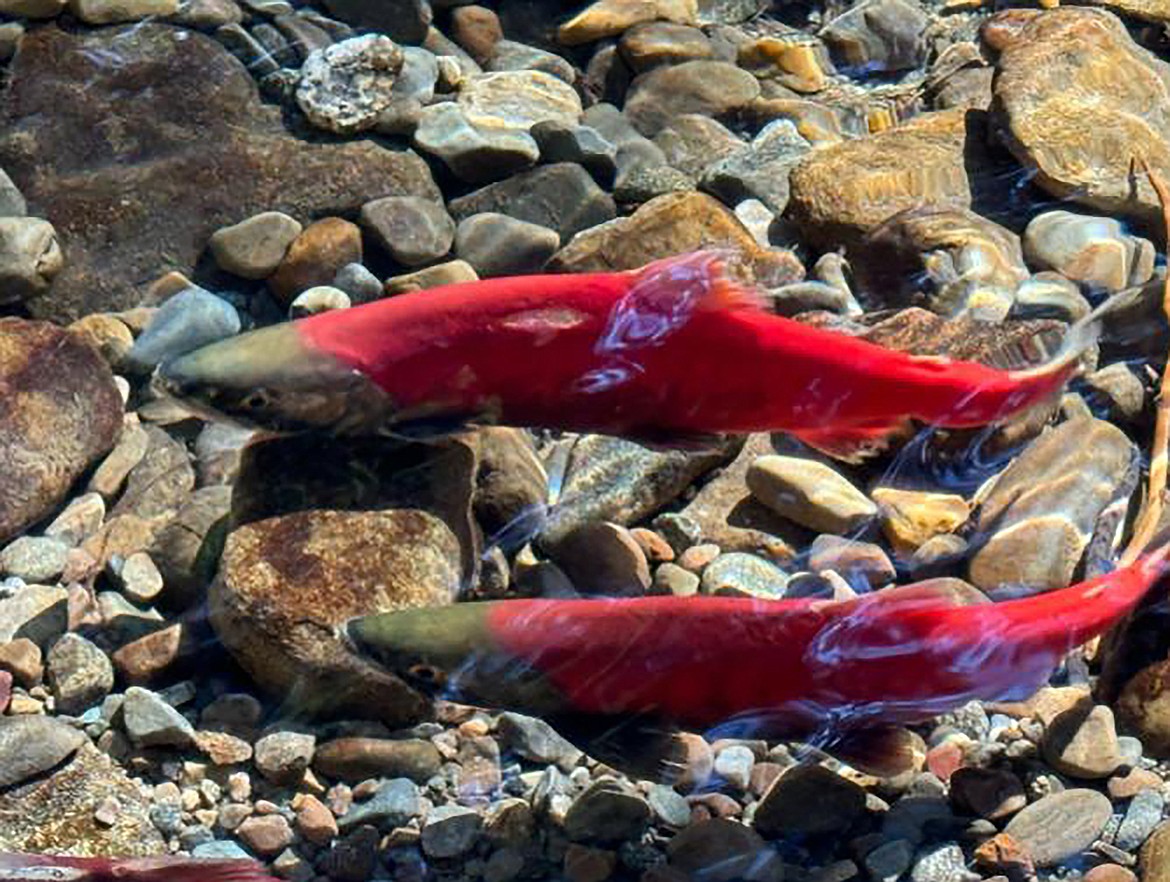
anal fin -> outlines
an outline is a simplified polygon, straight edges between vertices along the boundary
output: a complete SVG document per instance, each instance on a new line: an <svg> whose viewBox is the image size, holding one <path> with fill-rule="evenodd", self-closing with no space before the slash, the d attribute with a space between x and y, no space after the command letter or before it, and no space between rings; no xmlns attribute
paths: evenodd
<svg viewBox="0 0 1170 882"><path fill-rule="evenodd" d="M805 429L787 432L805 444L833 458L851 464L858 464L887 450L895 440L909 437L913 431L913 424L907 419L899 419L886 423L867 423L839 428L819 429Z"/></svg>
<svg viewBox="0 0 1170 882"><path fill-rule="evenodd" d="M570 712L546 717L546 721L565 738L593 758L619 771L641 779L668 784L678 780L685 768L685 753L676 727L652 715L613 715L575 714Z"/></svg>
<svg viewBox="0 0 1170 882"><path fill-rule="evenodd" d="M834 737L827 743L817 746L830 755L867 774L882 778L894 777L909 771L916 771L921 768L925 759L925 746L921 737L902 726L883 725L846 731Z"/></svg>

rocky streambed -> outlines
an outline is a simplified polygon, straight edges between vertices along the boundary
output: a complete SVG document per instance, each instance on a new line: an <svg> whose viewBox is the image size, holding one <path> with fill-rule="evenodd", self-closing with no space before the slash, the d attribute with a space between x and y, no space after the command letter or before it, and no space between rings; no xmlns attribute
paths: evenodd
<svg viewBox="0 0 1170 882"><path fill-rule="evenodd" d="M1170 341L1160 307L1165 276L1159 203L1137 162L1170 177L1170 7L1157 0L993 8L976 0L484 2L437 0L0 0L0 793L0 850L112 855L256 856L287 880L849 881L1170 880L1168 654L1162 595L1102 644L1075 651L1048 687L1022 704L969 705L924 727L918 768L881 780L796 744L689 736L679 781L636 780L589 757L540 718L431 701L338 638L337 626L354 615L483 599L657 594L840 598L938 577L990 601L1056 589L1111 566L1144 493L1156 388ZM150 391L149 375L162 358L252 327L452 282L520 273L619 270L708 245L735 249L776 312L899 349L1015 367L1041 363L1094 304L1116 297L1100 342L1062 399L988 432L920 433L860 467L834 462L783 436L749 436L703 452L650 450L626 440L491 428L424 445L373 439L255 438L245 430L196 418Z"/></svg>

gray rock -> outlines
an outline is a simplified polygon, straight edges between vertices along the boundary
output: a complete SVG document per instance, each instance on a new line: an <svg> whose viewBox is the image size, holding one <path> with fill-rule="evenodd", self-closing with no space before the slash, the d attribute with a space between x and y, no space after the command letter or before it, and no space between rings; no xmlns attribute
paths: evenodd
<svg viewBox="0 0 1170 882"><path fill-rule="evenodd" d="M694 184L689 176L668 165L653 166L648 164L640 164L618 174L613 193L616 202L624 205L639 204L668 193L694 190Z"/></svg>
<svg viewBox="0 0 1170 882"><path fill-rule="evenodd" d="M433 15L429 0L379 0L373 3L366 0L326 0L324 5L331 15L354 27L376 31L389 35L392 39L406 43L421 43L426 37Z"/></svg>
<svg viewBox="0 0 1170 882"><path fill-rule="evenodd" d="M278 784L296 784L312 762L316 741L315 735L296 732L275 732L260 738L255 745L254 761L257 768L267 779Z"/></svg>
<svg viewBox="0 0 1170 882"><path fill-rule="evenodd" d="M88 640L74 633L66 633L54 644L47 655L47 670L49 686L54 696L58 713L76 715L102 701L112 689L114 684L114 672L112 664L104 652Z"/></svg>
<svg viewBox="0 0 1170 882"><path fill-rule="evenodd" d="M403 48L404 63L396 78L390 93L390 102L378 115L374 127L379 133L393 135L411 135L416 127L423 107L433 100L439 76L439 59L431 52L424 48L408 46Z"/></svg>
<svg viewBox="0 0 1170 882"><path fill-rule="evenodd" d="M814 460L782 456L764 456L754 461L747 472L746 483L754 498L782 516L811 529L826 533L845 534L870 521L877 513L877 506L841 475L828 466Z"/></svg>
<svg viewBox="0 0 1170 882"><path fill-rule="evenodd" d="M234 307L225 300L201 288L192 286L170 297L157 311L126 357L126 363L143 372L151 370L164 360L238 333L241 327L240 318Z"/></svg>
<svg viewBox="0 0 1170 882"><path fill-rule="evenodd" d="M546 120L534 125L529 132L538 144L542 160L548 163L569 162L578 164L585 168L602 187L612 184L617 169L616 158L618 149L594 128L586 125L573 125L554 120Z"/></svg>
<svg viewBox="0 0 1170 882"><path fill-rule="evenodd" d="M769 879L778 877L760 874L761 870L771 869L768 857L768 847L759 834L743 824L728 818L715 818L688 826L668 841L666 848L670 868L680 872L685 878L725 882L744 878L757 879Z"/></svg>
<svg viewBox="0 0 1170 882"><path fill-rule="evenodd" d="M361 209L361 223L398 263L411 267L430 263L446 255L451 248L456 232L456 225L441 202L412 196L390 196L367 203Z"/></svg>
<svg viewBox="0 0 1170 882"><path fill-rule="evenodd" d="M1113 711L1107 705L1094 705L1091 700L1085 700L1055 716L1045 727L1042 748L1045 759L1060 773L1076 778L1091 779L1107 778L1114 773L1121 764Z"/></svg>
<svg viewBox="0 0 1170 882"><path fill-rule="evenodd" d="M1011 310L1008 319L1036 319L1049 318L1071 323L1087 315L1091 309L1089 302L1081 293L1075 283L1054 273L1039 273L1023 281L1016 289Z"/></svg>
<svg viewBox="0 0 1170 882"><path fill-rule="evenodd" d="M221 228L212 235L208 244L218 266L226 271L246 279L262 279L272 274L280 264L289 248L302 231L302 226L298 221L284 213L272 211L255 215L231 226Z"/></svg>
<svg viewBox="0 0 1170 882"><path fill-rule="evenodd" d="M732 156L743 152L749 146L720 122L699 114L684 114L671 122L654 136L653 143L661 149L666 161L671 165L696 179L707 169Z"/></svg>
<svg viewBox="0 0 1170 882"><path fill-rule="evenodd" d="M714 769L715 773L727 781L732 787L741 792L747 790L755 760L752 750L744 745L732 745L720 750L715 759Z"/></svg>
<svg viewBox="0 0 1170 882"><path fill-rule="evenodd" d="M574 89L556 76L538 70L516 70L477 75L470 78L459 90L458 103L472 124L494 129L509 129L527 132L534 125L547 119L572 124L578 123L582 113L581 101Z"/></svg>
<svg viewBox="0 0 1170 882"><path fill-rule="evenodd" d="M429 812L422 827L421 836L422 851L429 857L439 859L454 858L466 853L475 845L483 825L483 817L473 809L457 805L442 805Z"/></svg>
<svg viewBox="0 0 1170 882"><path fill-rule="evenodd" d="M826 24L820 35L831 50L838 69L861 74L898 71L917 67L923 59L925 45L922 36L931 20L918 4L909 0L866 0L855 5Z"/></svg>
<svg viewBox="0 0 1170 882"><path fill-rule="evenodd" d="M408 824L423 813L423 804L418 786L407 778L395 778L382 783L369 801L356 804L347 812L338 819L338 828L344 832L365 824L380 826L400 827Z"/></svg>
<svg viewBox="0 0 1170 882"><path fill-rule="evenodd" d="M707 166L700 181L700 188L714 195L728 205L733 206L746 199L755 198L778 215L784 212L789 196L788 173L812 149L790 120L782 119L768 124L745 148Z"/></svg>
<svg viewBox="0 0 1170 882"><path fill-rule="evenodd" d="M397 75L404 63L403 51L389 37L379 34L370 34L353 38L313 51L303 64L295 100L311 123L320 128L340 134L352 134L371 128L380 114L392 102L392 91Z"/></svg>
<svg viewBox="0 0 1170 882"><path fill-rule="evenodd" d="M333 286L345 292L354 304L361 304L371 302L384 296L382 281L361 263L351 263L341 268L337 273L332 282Z"/></svg>
<svg viewBox="0 0 1170 882"><path fill-rule="evenodd" d="M686 596L692 596L699 592L701 581L699 576L671 562L659 564L654 573L651 586L647 593L661 595Z"/></svg>
<svg viewBox="0 0 1170 882"><path fill-rule="evenodd" d="M560 246L560 236L555 230L493 212L486 212L465 217L459 224L454 237L456 255L473 267L480 278L531 273L539 271Z"/></svg>
<svg viewBox="0 0 1170 882"><path fill-rule="evenodd" d="M1136 852L1161 822L1165 805L1165 797L1158 790L1146 789L1134 796L1126 810L1113 842L1117 847L1130 852Z"/></svg>
<svg viewBox="0 0 1170 882"><path fill-rule="evenodd" d="M663 151L657 144L638 131L624 113L612 104L600 103L592 106L583 114L582 122L598 131L600 135L616 147L615 159L618 172L626 172L639 165L659 166L669 164Z"/></svg>
<svg viewBox="0 0 1170 882"><path fill-rule="evenodd" d="M190 723L175 709L154 692L138 687L131 687L126 691L122 709L123 722L127 733L134 744L145 747L162 746L187 747L194 743L194 730Z"/></svg>
<svg viewBox="0 0 1170 882"><path fill-rule="evenodd" d="M914 845L905 839L896 839L881 844L866 855L862 864L874 882L895 882L911 867L914 856Z"/></svg>
<svg viewBox="0 0 1170 882"><path fill-rule="evenodd" d="M1038 867L1056 866L1088 849L1099 836L1112 816L1112 807L1108 798L1099 792L1086 789L1070 789L1045 796L1024 808L1009 821L1004 831L1018 842Z"/></svg>
<svg viewBox="0 0 1170 882"><path fill-rule="evenodd" d="M53 768L72 756L87 739L83 732L51 717L35 715L0 716L0 789L11 787Z"/></svg>
<svg viewBox="0 0 1170 882"><path fill-rule="evenodd" d="M788 579L787 575L772 563L756 555L739 552L733 552L720 555L703 570L700 588L702 594L748 597L779 598L783 596Z"/></svg>
<svg viewBox="0 0 1170 882"><path fill-rule="evenodd" d="M19 189L3 169L0 169L0 217L20 217L27 214L27 204Z"/></svg>
<svg viewBox="0 0 1170 882"><path fill-rule="evenodd" d="M155 600L164 587L163 577L149 554L145 552L136 552L125 559L116 575L127 598L138 603L149 603Z"/></svg>
<svg viewBox="0 0 1170 882"><path fill-rule="evenodd" d="M485 65L485 70L493 72L529 70L540 71L550 74L572 85L576 78L576 72L572 64L557 54L532 46L506 39L502 39L496 42L492 55Z"/></svg>
<svg viewBox="0 0 1170 882"><path fill-rule="evenodd" d="M36 585L29 585L18 588L8 597L0 588L0 644L7 643L19 637L25 637L43 648L66 631L68 591L64 588Z"/></svg>
<svg viewBox="0 0 1170 882"><path fill-rule="evenodd" d="M564 826L566 834L574 841L592 841L604 844L621 842L639 837L650 821L651 809L647 802L629 787L611 778L604 778L598 780L574 800L565 816Z"/></svg>
<svg viewBox="0 0 1170 882"><path fill-rule="evenodd" d="M451 201L448 206L454 218L458 221L478 213L495 212L557 231L563 243L580 231L612 219L617 214L612 198L597 185L587 171L579 165L565 162L543 166L487 186Z"/></svg>
<svg viewBox="0 0 1170 882"><path fill-rule="evenodd" d="M44 530L45 536L56 539L71 547L79 544L98 530L101 526L106 514L105 502L99 493L86 493L73 499L66 507Z"/></svg>
<svg viewBox="0 0 1170 882"><path fill-rule="evenodd" d="M582 756L582 752L553 729L549 724L538 718L510 712L501 715L498 721L499 734L504 746L514 751L523 758L536 763L545 764L553 763L567 769L575 765Z"/></svg>
<svg viewBox="0 0 1170 882"><path fill-rule="evenodd" d="M1 216L0 221L0 304L19 302L43 293L65 264L54 226L42 218Z"/></svg>
<svg viewBox="0 0 1170 882"><path fill-rule="evenodd" d="M235 842L231 840L216 840L197 845L191 850L192 856L201 859L218 860L251 859L251 855Z"/></svg>
<svg viewBox="0 0 1170 882"><path fill-rule="evenodd" d="M842 577L859 591L885 586L895 581L896 573L894 566L883 548L873 543L848 540L839 536L821 535L816 538L809 549L808 568L814 572L833 571Z"/></svg>
<svg viewBox="0 0 1170 882"><path fill-rule="evenodd" d="M539 149L535 141L527 132L516 129L481 127L471 122L461 107L451 102L445 102L422 108L413 137L414 145L420 150L438 157L462 180L474 183L504 178L536 162L539 157Z"/></svg>
<svg viewBox="0 0 1170 882"><path fill-rule="evenodd" d="M50 582L56 579L65 568L69 546L58 539L47 537L22 536L0 550L0 574L17 577L27 582Z"/></svg>
<svg viewBox="0 0 1170 882"><path fill-rule="evenodd" d="M954 842L946 842L929 846L921 850L915 858L910 874L911 882L970 882L980 877L967 869L965 856L960 845Z"/></svg>
<svg viewBox="0 0 1170 882"><path fill-rule="evenodd" d="M682 828L690 824L691 810L687 800L671 787L663 784L656 784L651 787L647 795L647 800L654 815L659 821L669 827L676 828Z"/></svg>

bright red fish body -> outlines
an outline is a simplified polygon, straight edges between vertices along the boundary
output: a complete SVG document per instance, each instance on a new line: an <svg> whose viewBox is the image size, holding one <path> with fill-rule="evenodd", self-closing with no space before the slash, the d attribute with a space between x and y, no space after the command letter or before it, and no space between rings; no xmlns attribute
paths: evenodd
<svg viewBox="0 0 1170 882"><path fill-rule="evenodd" d="M246 859L202 859L166 856L134 858L84 857L31 854L0 854L0 882L277 882L257 861Z"/></svg>
<svg viewBox="0 0 1170 882"><path fill-rule="evenodd" d="M531 712L601 715L648 714L689 728L705 729L739 718L752 718L765 732L794 737L827 723L900 724L922 721L973 700L1023 699L1045 683L1068 651L1105 631L1133 608L1164 569L1165 548L1117 571L1058 591L1004 602L960 605L943 593L910 586L839 602L796 599L773 601L727 597L552 600L511 600L370 616L350 623L349 635L388 666L408 676L436 668L431 680L452 687L455 700L505 707L532 700Z"/></svg>
<svg viewBox="0 0 1170 882"><path fill-rule="evenodd" d="M785 430L831 452L843 452L897 429L907 417L943 427L973 427L1007 417L1053 394L1075 370L1074 359L1066 356L1038 370L1006 372L975 363L911 355L777 316L724 274L720 253L698 252L659 261L633 272L498 278L414 292L354 308L326 313L207 346L163 366L159 375L170 392L269 428L329 425L365 429L430 422L478 421L620 435L665 443L714 434ZM384 399L376 405L369 391L349 394L370 411L364 421L344 407L304 406L305 394L318 406L329 382L338 387L357 376L370 380Z"/></svg>

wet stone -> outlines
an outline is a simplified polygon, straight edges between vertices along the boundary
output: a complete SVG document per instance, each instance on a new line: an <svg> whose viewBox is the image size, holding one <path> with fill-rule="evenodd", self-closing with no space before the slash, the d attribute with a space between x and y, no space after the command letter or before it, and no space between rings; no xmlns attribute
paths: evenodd
<svg viewBox="0 0 1170 882"><path fill-rule="evenodd" d="M122 402L110 369L97 353L79 339L49 324L10 318L0 320L0 383L6 389L4 414L0 419L0 484L6 489L0 501L0 542L6 542L32 524L53 515L79 476L114 446L122 424Z"/></svg>
<svg viewBox="0 0 1170 882"><path fill-rule="evenodd" d="M930 21L923 9L912 0L866 0L826 24L820 35L832 51L838 68L862 73L898 71L915 67L921 63L925 48L922 35Z"/></svg>
<svg viewBox="0 0 1170 882"><path fill-rule="evenodd" d="M647 795L647 800L656 819L661 823L671 828L680 829L690 823L691 809L685 798L680 795L673 787L661 784L657 784L651 787Z"/></svg>
<svg viewBox="0 0 1170 882"><path fill-rule="evenodd" d="M307 289L296 296L289 306L289 317L293 320L337 309L347 309L352 305L349 297L344 291L328 285L320 285Z"/></svg>
<svg viewBox="0 0 1170 882"><path fill-rule="evenodd" d="M451 13L452 38L480 64L484 64L492 55L495 47L503 37L503 31L497 13L491 9L479 5L457 6Z"/></svg>
<svg viewBox="0 0 1170 882"><path fill-rule="evenodd" d="M218 265L226 271L247 279L263 279L272 273L280 264L292 243L303 230L302 225L293 218L281 212L263 212L231 226L221 228L211 235L208 245Z"/></svg>
<svg viewBox="0 0 1170 882"><path fill-rule="evenodd" d="M403 65L403 52L388 36L371 34L353 38L313 51L303 64L296 93L297 104L314 126L339 134L353 134L372 127L379 114L390 102L396 76Z"/></svg>
<svg viewBox="0 0 1170 882"><path fill-rule="evenodd" d="M1022 784L1018 777L1009 770L965 767L956 770L950 777L951 798L958 809L988 820L997 821L1008 817L1023 808L1027 803L1027 798Z"/></svg>
<svg viewBox="0 0 1170 882"><path fill-rule="evenodd" d="M353 304L361 304L374 301L382 297L384 292L381 281L368 269L360 263L352 263L340 268L332 281L333 286L346 293Z"/></svg>
<svg viewBox="0 0 1170 882"><path fill-rule="evenodd" d="M978 876L966 869L966 858L960 845L953 842L948 842L930 846L920 851L915 858L910 874L911 882L969 882Z"/></svg>
<svg viewBox="0 0 1170 882"><path fill-rule="evenodd" d="M769 124L744 148L706 167L699 186L732 206L746 199L756 199L777 215L782 214L787 206L789 195L788 173L812 147L799 133L790 120L777 120Z"/></svg>
<svg viewBox="0 0 1170 882"><path fill-rule="evenodd" d="M779 776L761 799L754 816L753 825L760 834L769 838L812 836L833 832L847 827L864 813L866 808L865 792L861 787L826 768L815 765L798 765L789 769Z"/></svg>
<svg viewBox="0 0 1170 882"><path fill-rule="evenodd" d="M1113 292L1146 283L1153 274L1155 250L1148 240L1125 233L1120 222L1113 218L1085 216L1059 210L1042 213L1030 221L1023 237L1024 254L1035 269L1056 271L1070 279L1095 289Z"/></svg>
<svg viewBox="0 0 1170 882"><path fill-rule="evenodd" d="M18 589L10 596L0 595L0 643L6 643L18 637L26 638L44 648L66 631L67 625L67 609L68 591L63 588L35 585L28 585Z"/></svg>
<svg viewBox="0 0 1170 882"><path fill-rule="evenodd" d="M619 50L627 64L638 74L657 66L709 59L715 54L711 41L699 28L667 22L646 22L629 29L623 34L619 43Z"/></svg>
<svg viewBox="0 0 1170 882"><path fill-rule="evenodd" d="M601 843L617 843L639 836L645 829L650 820L651 808L643 798L613 779L602 779L595 783L575 799L569 808L564 820L565 832L572 841L595 841Z"/></svg>
<svg viewBox="0 0 1170 882"><path fill-rule="evenodd" d="M463 282L476 281L478 277L473 268L463 260L453 260L413 272L388 278L384 284L384 294L391 295Z"/></svg>
<svg viewBox="0 0 1170 882"><path fill-rule="evenodd" d="M1113 713L1107 705L1094 705L1088 700L1057 715L1045 728L1043 747L1044 756L1057 771L1075 778L1087 779L1108 778L1121 764Z"/></svg>
<svg viewBox="0 0 1170 882"><path fill-rule="evenodd" d="M18 716L0 717L0 756L5 760L0 765L0 788L8 788L48 771L73 755L86 740L85 733L49 716Z"/></svg>
<svg viewBox="0 0 1170 882"><path fill-rule="evenodd" d="M809 549L808 567L814 572L833 571L859 590L882 587L895 581L896 573L893 565L886 553L880 546L873 543L854 541L831 535L823 535L816 538Z"/></svg>
<svg viewBox="0 0 1170 882"><path fill-rule="evenodd" d="M433 858L443 859L456 857L465 853L473 847L480 833L483 823L482 816L473 809L456 805L442 805L429 812L422 828L421 844L424 853Z"/></svg>
<svg viewBox="0 0 1170 882"><path fill-rule="evenodd" d="M568 162L575 163L586 169L602 187L612 184L617 169L616 162L617 148L594 128L586 125L572 125L554 120L546 120L536 124L528 131L538 144L541 157L547 163Z"/></svg>
<svg viewBox="0 0 1170 882"><path fill-rule="evenodd" d="M0 217L0 292L0 303L18 302L44 293L53 279L65 264L54 227L45 219L29 217Z"/></svg>
<svg viewBox="0 0 1170 882"><path fill-rule="evenodd" d="M1005 832L1016 840L1038 867L1055 866L1087 849L1100 834L1111 817L1112 808L1107 797L1095 791L1084 789L1070 789L1048 795L1029 805L1014 816L1005 828Z"/></svg>
<svg viewBox="0 0 1170 882"><path fill-rule="evenodd" d="M654 144L661 148L665 162L696 179L710 166L743 151L747 144L721 123L700 114L684 114L674 119L654 136Z"/></svg>
<svg viewBox="0 0 1170 882"><path fill-rule="evenodd" d="M765 559L752 554L734 552L720 555L703 569L700 585L700 590L702 594L747 597L778 598L783 596L788 580L787 574Z"/></svg>
<svg viewBox="0 0 1170 882"><path fill-rule="evenodd" d="M982 504L975 529L990 536L970 560L969 576L972 583L996 597L997 590L1049 590L1067 586L1090 539L1099 513L1111 502L1135 464L1136 450L1123 432L1107 422L1082 417L1063 423L1034 440L1000 477Z"/></svg>
<svg viewBox="0 0 1170 882"><path fill-rule="evenodd" d="M575 765L582 756L582 752L558 733L546 722L538 718L508 712L501 715L498 721L499 734L504 747L515 752L524 759L541 764L555 763L565 769Z"/></svg>
<svg viewBox="0 0 1170 882"><path fill-rule="evenodd" d="M731 745L719 751L715 758L714 773L722 778L738 791L746 791L751 778L751 773L755 758L750 748L742 745Z"/></svg>
<svg viewBox="0 0 1170 882"><path fill-rule="evenodd" d="M190 287L168 299L159 309L150 323L126 356L126 362L140 372L148 372L164 360L189 352L199 347L231 336L239 332L241 327L240 318L234 307L225 300L201 288Z"/></svg>
<svg viewBox="0 0 1170 882"><path fill-rule="evenodd" d="M648 165L637 165L619 174L613 192L615 201L623 205L643 203L663 194L678 192L685 192L694 189L694 185L689 176L667 165L656 166Z"/></svg>
<svg viewBox="0 0 1170 882"><path fill-rule="evenodd" d="M747 485L756 499L782 516L811 529L826 533L843 534L862 526L875 516L878 508L842 476L829 467L816 461L784 456L765 456L756 460L749 469L746 477Z"/></svg>
<svg viewBox="0 0 1170 882"><path fill-rule="evenodd" d="M278 854L292 843L294 836L293 830L286 819L281 814L248 817L235 831L240 840L251 850L262 857L271 857Z"/></svg>
<svg viewBox="0 0 1170 882"><path fill-rule="evenodd" d="M448 207L456 221L484 212L502 213L519 220L556 230L564 243L576 233L612 219L616 211L612 198L599 187L585 169L575 163L559 162L533 169L451 200Z"/></svg>
<svg viewBox="0 0 1170 882"><path fill-rule="evenodd" d="M361 221L379 243L398 263L412 267L432 262L446 255L455 239L456 226L441 202L410 196L380 198L362 206Z"/></svg>
<svg viewBox="0 0 1170 882"><path fill-rule="evenodd" d="M97 704L109 694L114 684L114 671L110 661L104 652L88 640L76 634L67 633L54 643L47 656L47 671L49 684L56 701L56 707L59 713L76 715Z"/></svg>
<svg viewBox="0 0 1170 882"><path fill-rule="evenodd" d="M729 880L741 878L750 873L759 857L766 851L766 845L760 835L747 826L728 819L717 818L690 825L669 840L666 848L669 866L690 878Z"/></svg>
<svg viewBox="0 0 1170 882"><path fill-rule="evenodd" d="M495 44L493 54L484 67L487 72L524 71L538 71L550 74L571 85L576 80L576 73L572 64L557 54L536 47L506 39L502 39Z"/></svg>
<svg viewBox="0 0 1170 882"><path fill-rule="evenodd" d="M909 554L937 535L953 533L966 522L971 508L960 495L904 490L880 486L871 492L871 497L878 506L883 532L897 550Z"/></svg>
<svg viewBox="0 0 1170 882"><path fill-rule="evenodd" d="M190 723L174 708L156 693L139 687L131 687L126 692L121 712L126 731L133 743L144 747L157 746L187 747L195 742L195 732Z"/></svg>
<svg viewBox="0 0 1170 882"><path fill-rule="evenodd" d="M474 125L459 106L449 101L422 108L412 138L417 150L439 157L458 178L471 183L498 180L533 165L539 157L539 147L527 132L512 128L496 128Z"/></svg>
<svg viewBox="0 0 1170 882"><path fill-rule="evenodd" d="M357 827L363 824L386 825L398 827L406 825L423 813L423 805L418 786L407 778L394 778L380 784L374 794L369 800L355 805L338 819L339 827L343 832Z"/></svg>
<svg viewBox="0 0 1170 882"><path fill-rule="evenodd" d="M42 654L40 648L28 638L20 637L6 643L0 643L0 670L10 673L17 684L26 688L32 687L41 681L43 674Z"/></svg>
<svg viewBox="0 0 1170 882"><path fill-rule="evenodd" d="M148 445L141 459L130 470L122 496L111 510L111 518L129 515L147 519L174 515L187 499L196 479L185 445L157 426L148 426L144 429Z"/></svg>
<svg viewBox="0 0 1170 882"><path fill-rule="evenodd" d="M560 540L550 552L555 562L562 568L577 590L583 593L616 596L638 596L645 593L651 582L650 570L644 554L636 541L625 528L613 523L594 522L583 524Z"/></svg>
<svg viewBox="0 0 1170 882"><path fill-rule="evenodd" d="M359 781L373 777L408 778L422 783L439 771L440 757L436 748L429 742L418 739L395 740L361 737L347 737L329 741L318 745L313 757L313 769L320 774L348 781Z"/></svg>
<svg viewBox="0 0 1170 882"><path fill-rule="evenodd" d="M14 576L28 582L53 582L65 569L68 546L59 540L47 537L23 536L0 550L0 572L7 576Z"/></svg>
<svg viewBox="0 0 1170 882"><path fill-rule="evenodd" d="M277 732L264 736L255 743L255 766L269 780L278 784L292 784L298 782L313 760L316 739L313 735L294 732Z"/></svg>
<svg viewBox="0 0 1170 882"><path fill-rule="evenodd" d="M1121 823L1113 840L1113 844L1126 851L1136 852L1149 837L1161 821L1165 805L1165 798L1162 793L1154 789L1146 789L1134 796L1127 807Z"/></svg>
<svg viewBox="0 0 1170 882"><path fill-rule="evenodd" d="M268 287L280 303L287 306L297 294L311 287L328 284L341 267L350 263L361 262L362 254L361 231L356 225L339 218L325 218L311 224L294 240L277 269L268 279Z"/></svg>
<svg viewBox="0 0 1170 882"><path fill-rule="evenodd" d="M679 115L693 112L716 118L746 105L760 94L760 86L755 77L732 64L720 61L698 60L657 68L635 78L627 95L624 111L636 128L644 135L652 137Z"/></svg>
<svg viewBox="0 0 1170 882"><path fill-rule="evenodd" d="M678 596L692 596L699 592L701 581L700 577L676 564L668 562L658 566L655 570L648 593L652 594Z"/></svg>
<svg viewBox="0 0 1170 882"><path fill-rule="evenodd" d="M895 839L882 843L870 851L864 858L863 865L874 882L895 882L911 868L914 855L914 845L906 839Z"/></svg>
<svg viewBox="0 0 1170 882"><path fill-rule="evenodd" d="M473 267L480 278L537 273L560 246L560 236L556 231L501 214L486 212L465 217L459 224L454 238L456 255Z"/></svg>

